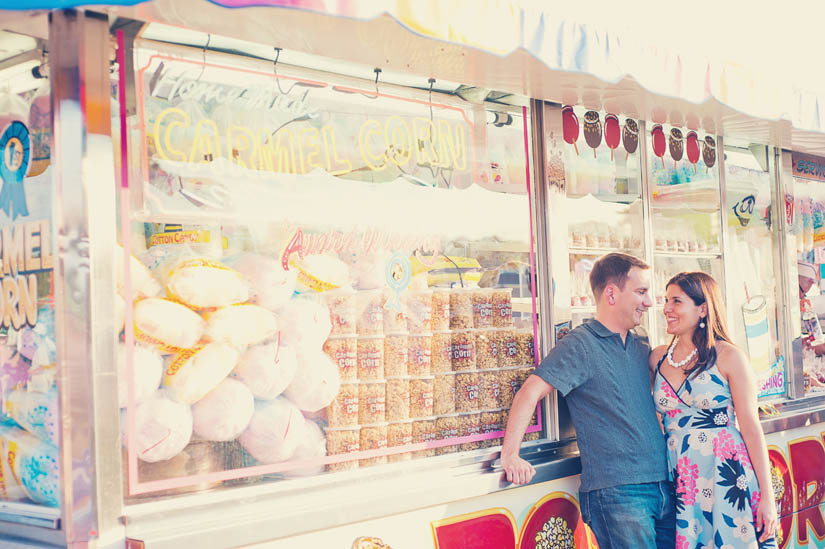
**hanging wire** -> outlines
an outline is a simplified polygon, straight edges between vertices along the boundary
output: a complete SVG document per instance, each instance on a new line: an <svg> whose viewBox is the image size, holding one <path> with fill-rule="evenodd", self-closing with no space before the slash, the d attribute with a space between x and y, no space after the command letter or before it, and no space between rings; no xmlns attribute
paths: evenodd
<svg viewBox="0 0 825 549"><path fill-rule="evenodd" d="M200 73L196 79L195 82L199 82L204 73L206 64L206 53L209 47L211 40L211 33L208 35L206 43L202 50L202 65Z"/></svg>

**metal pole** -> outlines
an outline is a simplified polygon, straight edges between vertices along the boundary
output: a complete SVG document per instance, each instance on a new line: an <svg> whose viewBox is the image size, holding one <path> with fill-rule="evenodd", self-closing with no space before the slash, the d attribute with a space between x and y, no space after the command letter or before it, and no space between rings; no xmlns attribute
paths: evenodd
<svg viewBox="0 0 825 549"><path fill-rule="evenodd" d="M60 463L61 469L62 523L68 547L122 545L124 536L119 521L122 502L120 483L120 451L115 354L113 250L115 229L115 188L113 155L110 128L109 57L110 47L107 16L72 9L50 12L50 48L54 139L53 159L56 183L55 214L57 257L55 268L55 300L58 359L57 365L61 420Z"/></svg>

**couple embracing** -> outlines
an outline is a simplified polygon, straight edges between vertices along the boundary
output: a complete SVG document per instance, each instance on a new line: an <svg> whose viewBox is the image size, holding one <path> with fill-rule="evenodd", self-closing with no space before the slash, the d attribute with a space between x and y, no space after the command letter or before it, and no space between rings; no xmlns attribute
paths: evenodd
<svg viewBox="0 0 825 549"><path fill-rule="evenodd" d="M593 531L601 549L750 548L775 547L774 535L778 522L766 445L758 417L756 383L746 355L730 341L718 285L712 277L702 272L679 273L667 283L664 316L671 342L651 350L647 340L630 331L641 323L644 313L652 306L648 265L635 257L613 252L596 261L589 279L597 305L595 318L584 323L560 340L517 393L512 406L500 459L508 481L518 484L529 483L536 470L519 456L519 446L537 402L554 388L566 397L576 431L582 466L579 500L583 519Z"/></svg>

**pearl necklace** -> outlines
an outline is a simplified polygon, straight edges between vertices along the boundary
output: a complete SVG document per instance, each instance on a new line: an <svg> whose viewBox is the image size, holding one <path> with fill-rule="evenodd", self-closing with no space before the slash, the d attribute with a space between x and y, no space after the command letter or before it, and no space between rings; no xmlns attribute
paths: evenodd
<svg viewBox="0 0 825 549"><path fill-rule="evenodd" d="M667 354L667 358L668 362L672 367L677 368L682 368L686 365L694 358L697 353L698 349L694 348L688 356L683 360L678 362L674 362L672 355L674 349L678 343L680 337L676 336L673 345L668 349Z"/></svg>

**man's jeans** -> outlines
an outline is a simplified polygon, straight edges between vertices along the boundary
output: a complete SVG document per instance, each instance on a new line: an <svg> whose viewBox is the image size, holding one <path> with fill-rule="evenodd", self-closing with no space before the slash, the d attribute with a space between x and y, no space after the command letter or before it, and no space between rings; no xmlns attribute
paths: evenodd
<svg viewBox="0 0 825 549"><path fill-rule="evenodd" d="M579 493L582 517L594 532L600 549L673 549L675 545L675 502L672 484L666 481L649 483L624 485Z"/></svg>

